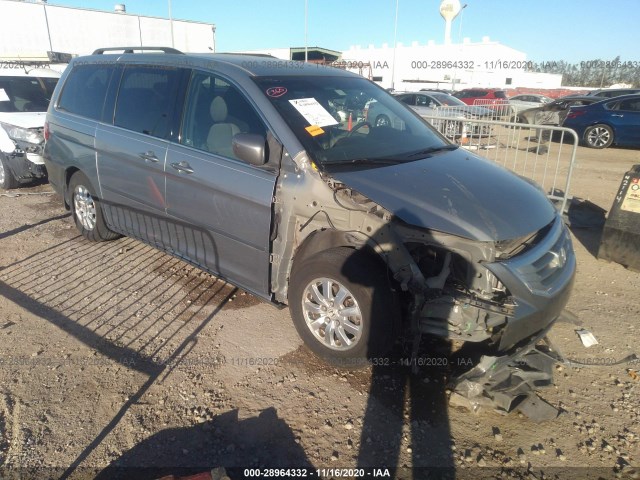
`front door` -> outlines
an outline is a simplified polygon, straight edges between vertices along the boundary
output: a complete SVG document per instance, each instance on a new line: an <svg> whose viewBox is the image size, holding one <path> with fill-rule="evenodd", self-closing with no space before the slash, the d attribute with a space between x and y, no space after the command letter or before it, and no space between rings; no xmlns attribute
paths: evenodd
<svg viewBox="0 0 640 480"><path fill-rule="evenodd" d="M640 97L620 101L615 110L611 114L611 123L615 130L615 142L622 145L640 145Z"/></svg>
<svg viewBox="0 0 640 480"><path fill-rule="evenodd" d="M272 217L272 203L277 169L272 165L261 167L252 166L235 157L231 144L234 135L238 133L251 133L263 135L266 141L267 128L255 110L241 92L228 82L209 73L194 71L188 90L179 145L171 143L168 149L166 161L166 212L175 227L171 240L174 251L225 279L265 298L269 296L270 246L270 233Z"/></svg>

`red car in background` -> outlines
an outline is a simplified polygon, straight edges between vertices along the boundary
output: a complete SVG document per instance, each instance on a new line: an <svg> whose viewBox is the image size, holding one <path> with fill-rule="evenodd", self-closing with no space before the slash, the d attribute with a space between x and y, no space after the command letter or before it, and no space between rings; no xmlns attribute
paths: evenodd
<svg viewBox="0 0 640 480"><path fill-rule="evenodd" d="M508 97L505 90L497 89L491 89L473 88L471 89L465 89L453 93L454 96L464 102L465 104L472 105L480 103L485 104L499 104L508 102ZM474 103L477 99L478 100L483 102Z"/></svg>

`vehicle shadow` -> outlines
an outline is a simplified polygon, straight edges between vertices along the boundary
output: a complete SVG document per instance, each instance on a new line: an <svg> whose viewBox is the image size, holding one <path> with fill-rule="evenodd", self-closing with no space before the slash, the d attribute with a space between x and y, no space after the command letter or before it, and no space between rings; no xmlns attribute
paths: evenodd
<svg viewBox="0 0 640 480"><path fill-rule="evenodd" d="M78 455L58 478L69 478L82 471L83 463L116 427L126 414L145 394L154 383L161 382L180 364L196 345L198 336L224 308L240 308L239 302L228 304L238 294L238 289L180 260L130 238L123 238L112 242L94 243L69 233L67 238L22 259L0 267L0 290L7 299L37 317L58 328L87 347L106 362L142 375L142 381L131 390L121 405L116 404L111 417L106 423L87 426L96 436L84 445ZM64 357L60 356L59 363L65 365ZM66 217L62 215L47 221Z"/></svg>
<svg viewBox="0 0 640 480"><path fill-rule="evenodd" d="M216 416L213 420L190 427L165 429L155 434L130 449L94 477L98 480L125 479L147 480L157 479L168 475L181 476L204 473L213 469L223 467L230 478L247 478L246 469L270 469L313 468L303 449L296 441L294 433L285 421L279 417L275 408L271 407L260 412L257 416L240 420L238 416L238 410L231 410Z"/></svg>
<svg viewBox="0 0 640 480"><path fill-rule="evenodd" d="M31 224L21 225L21 226L5 232L0 232L0 240L20 233L25 231L48 223L66 218L71 214L67 213L47 218L42 220Z"/></svg>
<svg viewBox="0 0 640 480"><path fill-rule="evenodd" d="M437 360L449 359L450 346L449 342L433 339L424 339L433 349L422 349L415 361L421 364L418 372L412 372L412 368L406 364L410 357L398 349L389 356L390 366L373 366L368 401L364 416L357 466L388 469L392 478L423 478L428 472L428 478L446 479L455 477L451 432L448 415L448 400L446 389L448 378L447 368L442 365L425 366L425 362L442 363Z"/></svg>
<svg viewBox="0 0 640 480"><path fill-rule="evenodd" d="M428 472L430 478L455 478L451 432L448 415L448 399L446 391L451 345L450 341L424 336L416 356L411 355L412 338L400 338L388 354L378 357L370 352L371 376L368 398L364 414L356 467L386 469L392 478L420 478L420 472ZM359 283L373 288L371 312L386 311L384 303L390 297L377 286L380 282L366 280L367 276L358 276ZM371 254L361 250L348 257L342 273L353 271L348 262L359 262L358 256ZM400 303L409 301L407 295L399 294L396 307L401 307ZM399 317L395 326L397 334L405 330ZM375 328L384 328L373 322L371 339L376 337ZM398 288L389 277L385 288ZM371 341L369 351L374 351ZM379 320L394 321L388 318Z"/></svg>

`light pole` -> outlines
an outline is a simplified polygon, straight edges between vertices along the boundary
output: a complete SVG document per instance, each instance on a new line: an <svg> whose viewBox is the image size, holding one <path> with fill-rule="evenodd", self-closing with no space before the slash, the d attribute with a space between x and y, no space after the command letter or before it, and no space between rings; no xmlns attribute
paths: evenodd
<svg viewBox="0 0 640 480"><path fill-rule="evenodd" d="M309 62L308 61L308 40L307 42L308 34L308 0L305 0L305 34L304 32L305 38L305 63Z"/></svg>
<svg viewBox="0 0 640 480"><path fill-rule="evenodd" d="M399 9L399 0L396 0L396 10L395 14L394 33L393 57L392 64L392 69L391 73L392 75L391 84L391 88L393 92L395 89L395 67L396 59L397 37L398 11Z"/></svg>
<svg viewBox="0 0 640 480"><path fill-rule="evenodd" d="M465 3L461 8L460 13L459 29L458 40L459 43L462 43L461 33L462 29L462 24L464 9L469 5Z"/></svg>
<svg viewBox="0 0 640 480"><path fill-rule="evenodd" d="M171 45L173 49L175 47L174 42L173 19L172 21L172 11L171 0L168 0L169 18L170 23L171 41Z"/></svg>
<svg viewBox="0 0 640 480"><path fill-rule="evenodd" d="M463 58L464 49L461 35L462 29L462 23L464 10L469 5L465 3L460 10L460 16L459 27L458 40L460 51L461 57L461 61ZM452 90L455 90L455 86L458 70L456 66L452 80L451 87Z"/></svg>

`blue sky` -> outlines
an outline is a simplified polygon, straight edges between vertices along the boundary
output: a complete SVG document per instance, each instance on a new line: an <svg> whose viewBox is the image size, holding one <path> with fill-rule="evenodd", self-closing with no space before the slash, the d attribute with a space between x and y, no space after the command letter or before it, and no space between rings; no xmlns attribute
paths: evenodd
<svg viewBox="0 0 640 480"><path fill-rule="evenodd" d="M452 38L457 43L460 33L475 42L486 36L528 54L530 61L565 60L572 62L597 58L608 60L620 55L623 60L640 60L637 50L640 39L640 0L538 0L534 2L521 0L461 0L467 7L453 23ZM276 1L252 0L172 0L173 17L217 24L217 51L225 51L304 46L304 0L280 0ZM352 45L393 44L396 0L308 0L308 45L343 51ZM438 12L440 0L399 0L398 41L407 44L417 40L422 44L430 40L443 41L444 23ZM49 0L53 4L107 10L112 10L115 3L125 3L129 13L168 17L168 1L120 0Z"/></svg>

